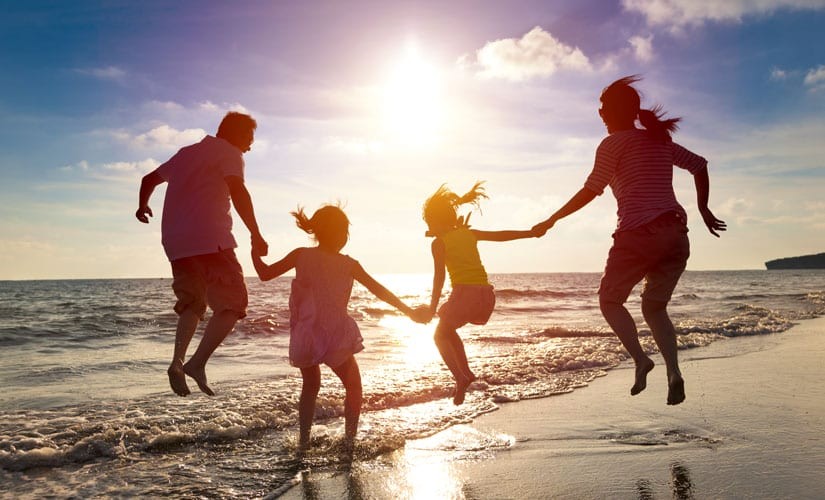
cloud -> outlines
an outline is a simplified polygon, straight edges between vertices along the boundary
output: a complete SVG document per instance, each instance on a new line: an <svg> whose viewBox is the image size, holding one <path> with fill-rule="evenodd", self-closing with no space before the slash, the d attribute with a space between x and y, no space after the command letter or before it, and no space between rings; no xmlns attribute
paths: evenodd
<svg viewBox="0 0 825 500"><path fill-rule="evenodd" d="M144 150L173 151L186 145L200 141L207 134L205 130L198 128L193 129L177 130L165 124L154 128L144 133L135 136L131 136L123 132L115 132L116 137L126 142L133 148Z"/></svg>
<svg viewBox="0 0 825 500"><path fill-rule="evenodd" d="M788 75L787 71L777 67L771 69L770 79L774 81L781 81L787 79Z"/></svg>
<svg viewBox="0 0 825 500"><path fill-rule="evenodd" d="M537 26L519 39L511 38L492 41L477 51L474 63L468 56L459 59L459 65L479 67L477 74L482 77L491 78L500 78L515 81L520 81L538 77L549 76L562 69L578 71L588 71L593 70L590 61L579 48L566 45L541 28Z"/></svg>
<svg viewBox="0 0 825 500"><path fill-rule="evenodd" d="M642 62L650 62L653 58L653 48L652 44L653 36L652 34L645 37L639 36L639 35L631 37L629 41L634 50L634 54L637 59Z"/></svg>
<svg viewBox="0 0 825 500"><path fill-rule="evenodd" d="M122 161L103 164L101 167L104 170L118 172L130 172L147 173L158 166L158 162L150 157L144 160L131 162Z"/></svg>
<svg viewBox="0 0 825 500"><path fill-rule="evenodd" d="M744 17L749 15L770 14L781 9L791 9L795 10L812 9L817 10L825 8L825 4L820 0L727 0L723 1L715 0L622 0L622 5L626 11L642 13L650 25L668 26L675 30L679 30L683 27L700 25L707 21L720 22L739 22Z"/></svg>
<svg viewBox="0 0 825 500"><path fill-rule="evenodd" d="M816 68L813 68L809 70L804 79L804 84L812 91L819 91L825 89L825 65L821 65Z"/></svg>
<svg viewBox="0 0 825 500"><path fill-rule="evenodd" d="M94 68L80 68L75 71L83 75L89 76L103 80L117 81L119 82L124 80L127 74L126 71L116 66L106 66L108 67Z"/></svg>

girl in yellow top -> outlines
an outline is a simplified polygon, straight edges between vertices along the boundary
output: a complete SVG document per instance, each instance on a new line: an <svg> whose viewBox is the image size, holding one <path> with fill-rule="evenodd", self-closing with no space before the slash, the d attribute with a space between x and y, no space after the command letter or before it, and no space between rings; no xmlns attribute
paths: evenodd
<svg viewBox="0 0 825 500"><path fill-rule="evenodd" d="M443 185L424 203L423 217L428 226L427 236L435 237L431 245L434 264L434 277L429 312L433 315L438 310L439 321L434 336L435 343L445 363L455 378L454 404L459 405L463 403L467 388L476 378L469 367L463 343L456 330L467 323L482 325L487 323L495 304L495 296L480 258L477 247L477 241L508 241L539 236L538 232L530 230L482 231L469 228L469 217L459 217L456 209L467 202L478 206L479 199L487 197L481 182L477 182L470 191L462 196L457 195ZM437 309L445 279L445 268L449 273L452 287L452 291L447 301Z"/></svg>

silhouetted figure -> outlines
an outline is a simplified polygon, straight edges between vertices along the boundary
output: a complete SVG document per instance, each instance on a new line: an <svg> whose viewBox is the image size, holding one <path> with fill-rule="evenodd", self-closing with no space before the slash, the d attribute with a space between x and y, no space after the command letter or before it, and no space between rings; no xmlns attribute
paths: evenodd
<svg viewBox="0 0 825 500"><path fill-rule="evenodd" d="M609 134L598 147L594 167L583 187L562 207L546 220L533 227L540 231L547 231L559 220L581 209L610 186L618 205L618 223L599 289L600 307L604 317L636 363L635 381L630 393L634 396L646 388L646 375L655 365L641 347L633 318L623 305L635 285L644 278L645 284L642 293L642 312L666 364L669 391L667 401L669 405L679 404L685 399L683 379L678 364L676 332L665 309L690 256L686 212L676 199L672 185L673 165L688 170L694 177L699 210L705 224L714 236L726 229L725 223L715 217L708 207L709 183L706 160L672 141L671 133L677 129L679 118L663 119L662 108L640 109L640 97L632 84L640 79L636 75L616 80L602 91L600 113ZM636 128L637 118L644 128Z"/></svg>
<svg viewBox="0 0 825 500"><path fill-rule="evenodd" d="M300 369L303 383L299 403L299 451L303 452L308 447L316 400L321 382L320 364L325 363L339 377L345 388L345 444L351 449L357 430L362 400L361 376L354 354L363 350L363 340L356 322L349 316L347 309L354 280L359 282L377 297L395 307L414 320L426 323L431 318L424 313L414 311L369 275L355 259L340 253L349 239L349 219L339 207L325 205L308 218L302 209L292 213L299 228L314 236L318 246L307 248L296 248L279 261L269 266L262 261L260 252L253 248L252 261L259 277L263 282L277 277L295 268L295 277L291 283L290 306L290 334L289 357L291 364Z"/></svg>
<svg viewBox="0 0 825 500"><path fill-rule="evenodd" d="M170 159L142 178L139 196L139 206L135 215L140 222L149 223L148 217L153 215L148 203L155 187L167 181L161 229L163 247L172 267L173 279L172 287L177 298L174 309L179 316L173 358L167 371L171 387L176 394L184 397L190 393L185 376L190 375L205 394L215 395L207 384L205 366L209 358L233 328L237 320L245 316L248 298L241 267L234 253L237 244L232 233L231 203L251 234L252 246L264 255L267 251L267 244L261 236L255 217L251 198L245 186L243 153L250 150L257 124L251 116L231 111L223 119L215 136L207 136L200 142L183 148ZM195 354L184 364L187 349L195 331L206 310L207 304L213 312Z"/></svg>
<svg viewBox="0 0 825 500"><path fill-rule="evenodd" d="M431 245L434 267L432 294L429 312L432 316L438 310L439 321L435 331L434 339L442 358L455 379L454 404L459 405L463 403L467 389L476 378L469 367L463 343L456 330L468 323L480 325L486 324L495 306L495 296L493 287L489 282L477 248L477 241L507 241L540 236L538 231L524 230L482 231L468 228L469 213L466 218L457 216L457 207L469 203L477 205L479 200L486 197L481 182L477 182L470 191L460 197L443 185L424 203L423 217L428 226L427 236L435 237ZM445 268L449 272L452 289L449 299L438 309L438 305L445 280Z"/></svg>

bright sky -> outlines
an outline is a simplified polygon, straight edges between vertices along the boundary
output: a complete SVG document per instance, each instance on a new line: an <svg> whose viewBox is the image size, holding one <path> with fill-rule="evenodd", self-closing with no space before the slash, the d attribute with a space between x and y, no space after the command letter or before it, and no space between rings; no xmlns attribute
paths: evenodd
<svg viewBox="0 0 825 500"><path fill-rule="evenodd" d="M691 176L680 169L674 176L677 195L690 214L692 254L688 269L759 269L768 259L825 251L825 119L825 0L640 0L480 1L124 2L31 2L5 2L0 20L0 279L171 276L160 243L160 219L164 190L157 190L150 204L157 215L148 226L134 220L139 179L182 147L214 132L226 110L246 110L258 120L257 139L246 159L246 179L273 260L310 241L287 213L301 204L311 211L324 203L342 201L352 221L351 240L345 250L372 273L432 272L429 244L420 215L423 200L444 181L459 192L484 179L491 197L472 218L474 227L491 230L528 228L549 215L581 187L605 131L597 113L599 92L612 81L628 74L642 73L643 107L661 103L670 115L684 118L675 140L710 160L712 210L728 223L729 231L717 240L700 225ZM480 244L488 272L600 271L615 223L615 202L609 190L588 207L561 222L540 240ZM235 217L241 263L250 276L248 232Z"/></svg>

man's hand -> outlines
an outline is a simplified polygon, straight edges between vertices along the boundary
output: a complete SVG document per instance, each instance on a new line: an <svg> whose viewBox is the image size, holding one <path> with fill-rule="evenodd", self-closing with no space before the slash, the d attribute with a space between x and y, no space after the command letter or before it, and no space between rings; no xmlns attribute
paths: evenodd
<svg viewBox="0 0 825 500"><path fill-rule="evenodd" d="M261 235L253 235L251 241L252 250L253 254L260 256L266 256L268 253L268 245Z"/></svg>
<svg viewBox="0 0 825 500"><path fill-rule="evenodd" d="M149 218L147 217L152 217L153 215L151 208L148 205L143 207L139 207L135 213L136 218L143 223L149 223Z"/></svg>

